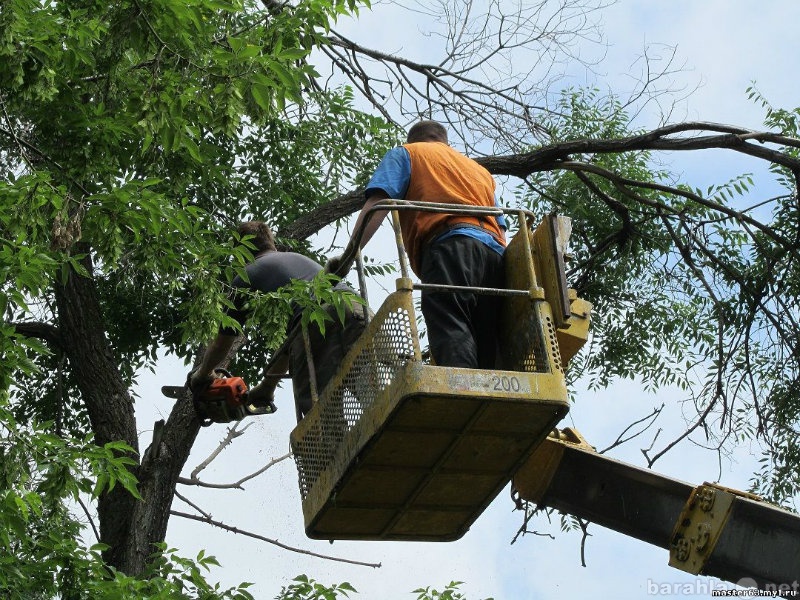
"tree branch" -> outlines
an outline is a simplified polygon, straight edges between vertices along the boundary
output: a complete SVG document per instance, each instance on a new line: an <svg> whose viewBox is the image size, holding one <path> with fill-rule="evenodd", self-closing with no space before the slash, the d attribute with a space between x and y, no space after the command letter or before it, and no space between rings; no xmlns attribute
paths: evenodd
<svg viewBox="0 0 800 600"><path fill-rule="evenodd" d="M606 178L617 186L619 190L640 203L665 210L671 210L667 206L634 193L628 188L637 187L648 189L682 197L723 214L740 222L753 226L770 238L784 247L792 247L790 241L779 234L773 229L756 220L748 215L690 192L662 184L632 180L618 175L597 165L578 161L562 161L555 168L561 168L566 170L591 172Z"/></svg>
<svg viewBox="0 0 800 600"><path fill-rule="evenodd" d="M494 175L505 175L524 179L532 173L562 169L594 173L624 186L646 188L684 197L756 228L783 245L793 246L773 230L744 213L683 190L652 182L638 182L624 178L597 165L577 160L570 160L573 155L620 153L650 150L685 151L704 149L727 149L746 154L786 167L800 178L800 160L778 151L757 146L747 141L770 142L800 149L800 139L723 124L698 122L688 122L662 127L640 135L607 140L585 139L549 144L527 153L479 157L474 159ZM306 239L324 227L359 210L364 205L363 187L336 198L298 219L279 233L283 238ZM691 131L716 131L725 135L674 139L665 137ZM640 196L636 201L644 201Z"/></svg>
<svg viewBox="0 0 800 600"><path fill-rule="evenodd" d="M236 421L231 427L227 428L227 434L218 445L216 449L210 453L208 457L199 464L191 473L189 479L184 481L197 481L197 477L209 464L215 460L224 449L233 442L234 439L242 435L252 423L245 426L244 429L239 430L240 421Z"/></svg>
<svg viewBox="0 0 800 600"><path fill-rule="evenodd" d="M663 404L654 410L648 415L629 424L618 436L614 442L607 447L597 452L599 454L603 454L614 448L619 446L643 434L651 427L655 424L656 420L666 405ZM638 424L646 422L644 421L650 421L643 429L625 438L625 434Z"/></svg>
<svg viewBox="0 0 800 600"><path fill-rule="evenodd" d="M7 324L13 327L16 333L28 337L40 339L61 348L62 344L61 334L59 328L49 323L37 322L7 322Z"/></svg>
<svg viewBox="0 0 800 600"><path fill-rule="evenodd" d="M209 516L201 516L189 514L174 510L170 510L170 514L176 516L187 519L206 523L227 531L260 540L279 547L285 550L331 561L375 568L381 568L381 563L370 563L341 558L317 553L286 545L276 540L232 526L227 525L224 523L213 519Z"/></svg>
<svg viewBox="0 0 800 600"><path fill-rule="evenodd" d="M800 148L800 139L785 136L769 132L761 132L729 125L700 122L688 122L659 128L640 135L605 140L597 139L584 139L550 144L532 152L521 154L475 158L493 174L523 177L533 172L556 169L560 163L575 154L601 154L648 150L685 151L708 149L729 149L763 159L788 168L795 173L800 172L800 160L783 153L746 142L750 140L773 143ZM690 131L718 131L726 134L717 136L702 136L672 139L666 136Z"/></svg>
<svg viewBox="0 0 800 600"><path fill-rule="evenodd" d="M227 484L214 484L201 481L194 474L189 478L178 477L177 482L181 484L207 488L220 489L244 489L243 484L252 479L257 477L275 465L291 457L291 452L276 458L274 458L261 468L233 483ZM239 434L244 433L243 429Z"/></svg>

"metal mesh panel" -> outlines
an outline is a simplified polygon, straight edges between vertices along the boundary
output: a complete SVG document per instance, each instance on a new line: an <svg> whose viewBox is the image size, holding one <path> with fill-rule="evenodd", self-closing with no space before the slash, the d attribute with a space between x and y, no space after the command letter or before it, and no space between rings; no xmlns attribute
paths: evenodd
<svg viewBox="0 0 800 600"><path fill-rule="evenodd" d="M527 347L524 352L517 352L522 361L513 369L526 372L543 373L549 372L549 364L542 329L542 323L538 317L541 317L541 311L537 310L536 304L530 303L531 310L528 311L523 322L529 329L529 333L526 337Z"/></svg>
<svg viewBox="0 0 800 600"><path fill-rule="evenodd" d="M547 343L550 349L550 354L554 369L563 374L563 368L559 350L559 346L557 337L555 324L553 319L550 315L542 314L541 317L547 338Z"/></svg>
<svg viewBox="0 0 800 600"><path fill-rule="evenodd" d="M541 322L549 317L549 311L543 310L542 301L535 301L525 298L508 298L504 300L501 318L500 339L501 369L533 373L550 373L552 368L547 350L548 344L545 339L547 326Z"/></svg>
<svg viewBox="0 0 800 600"><path fill-rule="evenodd" d="M347 445L343 443L349 432L353 430L366 410L374 404L379 394L391 384L399 369L419 355L416 342L415 329L411 326L414 315L409 302L409 306L386 306L376 315L366 331L350 351L342 366L342 370L321 395L319 403L303 420L307 422L303 437L294 441L293 448L298 470L301 495L305 499L322 472L330 466Z"/></svg>

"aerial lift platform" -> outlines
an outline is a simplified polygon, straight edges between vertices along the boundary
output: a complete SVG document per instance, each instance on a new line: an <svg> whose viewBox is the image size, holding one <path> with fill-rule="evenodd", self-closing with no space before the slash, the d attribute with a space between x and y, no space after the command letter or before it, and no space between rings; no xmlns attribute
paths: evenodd
<svg viewBox="0 0 800 600"><path fill-rule="evenodd" d="M454 291L454 287L414 284L410 278L398 223L397 210L455 211L453 205L394 201L376 206L375 210L392 208L401 268L396 291L387 298L313 407L291 434L291 444L298 468L306 531L311 538L332 539L449 541L460 538L542 440L567 413L569 407L559 340L578 349L588 333L589 305L569 294L564 277L563 256L570 220L550 215L533 231L532 214L515 210L521 227L505 252L507 289L469 289L474 292L501 295L505 304L500 334L499 370L460 369L431 365L422 359L412 292L418 289ZM489 219L501 213L501 209L477 209ZM573 304L582 309L573 317Z"/></svg>

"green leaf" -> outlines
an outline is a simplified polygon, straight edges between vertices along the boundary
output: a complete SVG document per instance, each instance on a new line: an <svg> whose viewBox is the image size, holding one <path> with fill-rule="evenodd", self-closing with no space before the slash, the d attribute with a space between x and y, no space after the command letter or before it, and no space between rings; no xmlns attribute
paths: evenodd
<svg viewBox="0 0 800 600"><path fill-rule="evenodd" d="M272 95L273 97L272 89L262 84L256 83L250 89L252 95L257 104L265 111L270 111L272 107Z"/></svg>

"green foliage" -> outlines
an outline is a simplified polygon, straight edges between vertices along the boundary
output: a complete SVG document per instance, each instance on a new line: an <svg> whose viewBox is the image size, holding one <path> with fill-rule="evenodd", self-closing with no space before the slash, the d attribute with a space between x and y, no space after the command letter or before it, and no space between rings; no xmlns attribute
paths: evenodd
<svg viewBox="0 0 800 600"><path fill-rule="evenodd" d="M692 312L674 290L661 284L675 257L668 256L671 244L659 221L653 219L642 203L618 193L613 184L600 178L591 180L598 190L595 194L570 171L555 171L535 175L531 191L524 191L530 207L539 212L552 209L573 219L572 255L568 280L594 305L592 326L593 340L584 368L591 376L593 386L604 387L616 378L640 377L650 386L687 385L680 358L686 349L676 346L692 325L691 320L672 318L675 314ZM613 139L631 134L628 117L615 99L600 98L595 90L567 90L560 100L562 117L548 124L560 141L586 138ZM665 175L652 169L648 152L572 157L614 172L625 178L648 181ZM641 190L643 198L657 198L653 191Z"/></svg>
<svg viewBox="0 0 800 600"><path fill-rule="evenodd" d="M458 589L463 582L452 581L441 592L435 589L429 587L416 589L412 592L417 595L417 600L466 600L466 598ZM491 597L484 600L493 600Z"/></svg>
<svg viewBox="0 0 800 600"><path fill-rule="evenodd" d="M280 594L276 598L276 600L335 600L339 598L350 598L350 592L356 593L356 590L348 583L335 584L329 587L316 582L305 575L300 575L294 579L292 584L283 587Z"/></svg>
<svg viewBox="0 0 800 600"><path fill-rule="evenodd" d="M740 365L755 374L763 401L756 421L745 411L738 412L736 422L746 436L755 432L768 438L769 444L760 461L762 469L752 478L752 489L778 502L796 495L800 487L800 353L796 342L798 299L800 295L800 266L792 249L800 238L800 209L796 175L786 168L772 165L771 170L789 193L774 200L770 225L773 231L778 232L788 243L782 243L760 231L755 237L748 260L741 267L745 284L751 292L743 306L757 315L738 315L739 319L752 339L749 352L741 357ZM765 125L787 136L797 137L800 133L800 107L789 110L773 107L752 85L748 90L749 96L766 110ZM797 159L800 153L796 147L786 146L780 152ZM784 328L788 330L793 343L785 343ZM760 315L762 311L774 318L766 319Z"/></svg>
<svg viewBox="0 0 800 600"><path fill-rule="evenodd" d="M352 106L354 99L351 89L343 88L332 93L309 95L303 105L294 107L279 118L272 119L261 128L244 131L234 150L239 159L228 179L228 187L217 196L217 206L226 208L225 213L237 219L268 216L273 229L279 232L303 214L336 196L364 184L384 151L398 142L398 132L379 119L354 110ZM243 204L241 198L248 198Z"/></svg>
<svg viewBox="0 0 800 600"><path fill-rule="evenodd" d="M9 437L2 440L4 470L28 473L18 487L8 488L1 522L14 524L15 532L4 539L15 551L3 552L2 590L19 590L19 597L128 597L133 598L248 597L246 590L220 591L204 583L205 568L213 564L206 556L187 561L170 552L157 553L147 582L110 571L101 563L101 547L84 548L77 542L83 527L68 511L81 496L92 503L100 492L121 486L136 494L133 461L113 445L98 449L80 434L90 429L81 382L74 376L74 339L61 338L57 288L75 278L88 278L90 291L97 294L102 317L90 323L109 341L124 382L132 384L138 370L152 365L160 348L187 358L215 333L230 302L230 283L252 256L232 236L239 219L266 219L278 232L324 201L357 185L383 151L397 140L394 128L355 109L349 89L320 93L309 57L339 16L369 4L352 0L308 0L273 4L252 0L122 0L118 2L8 0L0 13L0 390ZM267 339L248 358L256 365L280 339L286 302L278 298L261 334ZM329 284L319 283L313 292L335 303L343 300L328 293ZM47 437L34 423L45 421L65 440ZM22 438L42 449L24 460ZM49 499L47 511L34 503L43 489ZM312 308L309 319L321 320Z"/></svg>
<svg viewBox="0 0 800 600"><path fill-rule="evenodd" d="M336 276L320 271L312 281L294 280L282 289L270 293L252 292L241 288L236 292L247 297L244 305L250 313L245 327L247 338L231 365L231 369L246 379L256 381L261 378L264 366L268 359L267 353L276 350L284 342L287 325L296 313L301 314L300 325L306 329L313 324L324 334L328 323L332 321L332 316L326 311L326 306L333 306L340 321L344 322L346 309L352 309L354 304L364 304L363 299L351 291L334 287L341 280ZM240 328L239 324L230 319L229 327Z"/></svg>
<svg viewBox="0 0 800 600"><path fill-rule="evenodd" d="M141 578L133 578L109 568L100 556L105 546L97 544L87 547L84 542L86 526L75 514L84 500L89 500L119 485L138 498L137 483L129 468L135 461L129 456L130 448L120 443L111 443L101 447L94 445L89 438L63 438L53 435L51 423L20 425L12 415L6 402L0 402L0 595L11 600L28 600L33 598L163 600L183 598L251 600L246 584L225 590L205 580L210 568L219 565L214 558L201 552L194 560L181 557L174 551L161 547L154 556L147 573Z"/></svg>
<svg viewBox="0 0 800 600"><path fill-rule="evenodd" d="M329 587L314 581L305 575L300 575L294 579L291 585L283 587L281 592L275 600L335 600L339 598L351 598L350 593L356 593L355 589L347 582ZM459 590L463 582L452 581L441 591L428 587L416 589L412 592L418 600L468 600ZM491 597L484 600L493 600Z"/></svg>
<svg viewBox="0 0 800 600"><path fill-rule="evenodd" d="M306 329L313 322L324 336L327 321L332 322L332 318L325 309L326 305L333 306L341 323L345 321L345 311L352 308L354 304L364 304L364 300L351 291L333 289L340 280L338 276L321 271L310 281L293 280L290 285L268 295L289 305L297 306L301 312L301 326Z"/></svg>
<svg viewBox="0 0 800 600"><path fill-rule="evenodd" d="M554 210L573 218L573 257L568 278L582 296L593 302L592 340L571 376L587 375L594 386L607 387L617 378L636 378L652 391L667 386L681 388L705 420L702 430L712 445L736 444L758 438L764 442L764 469L753 481L753 489L777 502L785 502L800 492L800 453L797 449L800 361L796 340L797 293L800 282L795 250L800 234L800 215L794 176L783 168L772 168L787 194L765 201L758 197L749 174L701 190L680 184L674 194L657 184L673 185L677 177L656 167L649 152L574 154L571 159L617 174L617 179L584 174L581 179L571 169L537 174L521 189L532 209L542 212ZM558 140L623 138L635 134L622 107L614 99L602 98L594 91L568 91L561 97L561 114L546 125ZM767 109L766 126L796 138L798 112L774 109L752 88L750 95ZM797 148L784 148L783 152L796 156Z"/></svg>
<svg viewBox="0 0 800 600"><path fill-rule="evenodd" d="M269 13L259 1L126 1L109 5L87 1L63 3L14 0L4 4L0 22L0 82L4 119L0 126L0 178L0 349L0 390L24 372L26 384L13 388L17 416L56 420L58 426L74 432L87 427L76 384L61 356L47 356L37 340L19 335L7 322L56 322L52 287L72 270L92 277L101 300L105 328L125 379L132 382L137 371L153 363L159 347L189 359L195 345L210 338L223 318L232 279L244 262L230 232L240 219L265 219L278 231L321 203L360 184L383 150L395 144L397 132L380 120L353 109L352 91L313 92L314 68L305 60L338 15L358 10L354 0L305 0ZM261 361L280 338L281 327L274 327L251 361ZM80 260L87 253L92 257L91 274Z"/></svg>

